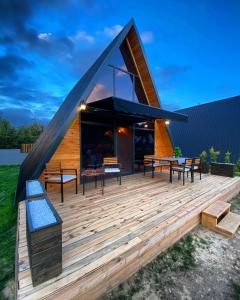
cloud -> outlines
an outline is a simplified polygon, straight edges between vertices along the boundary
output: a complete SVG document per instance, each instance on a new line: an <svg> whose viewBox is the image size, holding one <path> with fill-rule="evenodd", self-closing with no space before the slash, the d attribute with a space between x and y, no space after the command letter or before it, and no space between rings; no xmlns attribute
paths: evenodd
<svg viewBox="0 0 240 300"><path fill-rule="evenodd" d="M9 120L13 126L17 127L21 125L28 125L36 121L43 125L47 125L50 119L39 117L40 115L36 118L36 117L35 113L31 110L30 109L16 108L6 108L4 109L0 109L0 118Z"/></svg>
<svg viewBox="0 0 240 300"><path fill-rule="evenodd" d="M191 70L191 66L187 65L182 65L184 66L173 64L172 65L168 65L164 67L158 67L158 66L155 68L157 72L158 78L160 80L160 84L164 85L168 85L171 84L174 79L179 76Z"/></svg>
<svg viewBox="0 0 240 300"><path fill-rule="evenodd" d="M85 31L80 31L73 37L72 38L73 40L78 41L78 40L82 41L86 41L90 43L93 43L95 39L94 36L93 36L89 34Z"/></svg>
<svg viewBox="0 0 240 300"><path fill-rule="evenodd" d="M142 32L140 35L141 39L144 44L150 44L154 42L155 38L153 32L149 31L144 31L146 32Z"/></svg>
<svg viewBox="0 0 240 300"><path fill-rule="evenodd" d="M107 89L105 85L98 83L100 84L96 84L96 85L89 96L87 100L88 103L95 101L112 96L112 93Z"/></svg>
<svg viewBox="0 0 240 300"><path fill-rule="evenodd" d="M38 33L38 38L41 40L49 41L52 35L52 33L40 33L39 35Z"/></svg>
<svg viewBox="0 0 240 300"><path fill-rule="evenodd" d="M29 68L34 65L24 58L16 55L8 55L4 56L0 56L0 78L3 79L10 79L8 78L16 79L18 76L18 69L24 69Z"/></svg>
<svg viewBox="0 0 240 300"><path fill-rule="evenodd" d="M114 25L110 27L105 27L103 31L103 33L105 36L113 38L114 37L123 29L123 26L121 25L116 24L118 25Z"/></svg>

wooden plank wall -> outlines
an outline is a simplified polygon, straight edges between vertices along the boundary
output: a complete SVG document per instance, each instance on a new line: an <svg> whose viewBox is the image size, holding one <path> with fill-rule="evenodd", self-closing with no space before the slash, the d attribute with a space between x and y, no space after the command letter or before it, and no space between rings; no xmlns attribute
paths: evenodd
<svg viewBox="0 0 240 300"><path fill-rule="evenodd" d="M63 168L76 168L78 169L78 173L80 173L80 141L81 143L80 134L80 116L77 116L68 130L60 144L49 162L54 164L54 161L61 161L61 164ZM50 185L48 186L52 188L60 188L60 185L54 185L51 187ZM43 180L43 174L41 174L40 179Z"/></svg>
<svg viewBox="0 0 240 300"><path fill-rule="evenodd" d="M128 34L126 39L133 57L136 66L138 71L138 73L148 100L149 104L156 107L159 107L158 97L155 90L148 68L147 64L145 60L144 55L142 51L141 46L139 43L137 35L135 29L132 27Z"/></svg>
<svg viewBox="0 0 240 300"><path fill-rule="evenodd" d="M155 154L156 156L165 157L173 156L173 147L169 134L167 126L164 120L156 120L155 123Z"/></svg>

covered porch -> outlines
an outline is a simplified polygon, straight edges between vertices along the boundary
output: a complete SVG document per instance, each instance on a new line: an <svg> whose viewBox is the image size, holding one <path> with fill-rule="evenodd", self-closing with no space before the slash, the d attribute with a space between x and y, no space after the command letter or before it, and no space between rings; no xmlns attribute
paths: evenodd
<svg viewBox="0 0 240 300"><path fill-rule="evenodd" d="M174 174L173 183L169 183L169 173L157 173L153 179L149 173L144 177L142 173L122 177L124 178L121 187L112 178L106 181L104 195L101 195L100 187L95 190L93 183L89 183L84 197L81 193L76 195L71 187L66 193L65 202L61 204L59 192L49 192L49 197L63 220L63 241L62 245L63 261L63 272L58 276L33 288L29 266L26 236L26 227L25 204L23 200L19 205L17 244L17 299L69 299L73 298L82 299L95 299L125 280L163 251L200 223L200 216L202 211L217 200L228 201L240 191L240 177L231 178L209 175L203 175L201 182L197 175L193 184L188 179L184 187Z"/></svg>

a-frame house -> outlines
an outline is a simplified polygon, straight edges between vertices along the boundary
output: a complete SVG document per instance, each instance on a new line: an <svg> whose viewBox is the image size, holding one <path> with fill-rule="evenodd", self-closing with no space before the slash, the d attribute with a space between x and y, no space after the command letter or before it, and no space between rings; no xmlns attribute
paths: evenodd
<svg viewBox="0 0 240 300"><path fill-rule="evenodd" d="M162 110L159 97L148 65L139 34L133 20L131 20L114 39L74 87L65 100L21 166L19 177L16 198L18 202L25 198L25 180L40 178L46 163L50 161L60 160L63 166L81 169L92 165L96 166L101 163L103 156L118 156L126 173L131 173L134 168L134 162L139 161L144 154L154 154L160 156L171 156L173 152L173 146L165 120L171 120L186 121L187 117L183 115ZM81 110L81 105L84 101L87 110Z"/></svg>

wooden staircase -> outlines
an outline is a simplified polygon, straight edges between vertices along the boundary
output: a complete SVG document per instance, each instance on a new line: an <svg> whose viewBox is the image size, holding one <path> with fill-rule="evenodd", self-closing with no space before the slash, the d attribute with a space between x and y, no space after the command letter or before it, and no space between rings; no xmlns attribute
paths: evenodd
<svg viewBox="0 0 240 300"><path fill-rule="evenodd" d="M201 221L202 221L202 225L214 231L222 234L230 238L234 237L237 230L240 225L240 215L230 212L230 208L231 204L223 201L217 201L203 211Z"/></svg>

